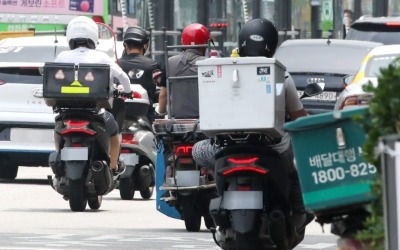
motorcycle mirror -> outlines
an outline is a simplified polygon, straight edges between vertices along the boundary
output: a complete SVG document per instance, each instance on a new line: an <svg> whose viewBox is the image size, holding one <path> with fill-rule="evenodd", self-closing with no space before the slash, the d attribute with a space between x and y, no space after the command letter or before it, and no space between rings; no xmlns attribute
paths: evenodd
<svg viewBox="0 0 400 250"><path fill-rule="evenodd" d="M116 34L111 27L103 23L96 23L98 27L99 35L99 40L98 44L96 48L98 50L104 51L106 53L117 62L118 62L117 48L116 41Z"/></svg>
<svg viewBox="0 0 400 250"><path fill-rule="evenodd" d="M315 96L322 93L325 87L325 83L324 82L321 82L317 83L311 83L306 86L302 95L300 98L301 99L303 98Z"/></svg>

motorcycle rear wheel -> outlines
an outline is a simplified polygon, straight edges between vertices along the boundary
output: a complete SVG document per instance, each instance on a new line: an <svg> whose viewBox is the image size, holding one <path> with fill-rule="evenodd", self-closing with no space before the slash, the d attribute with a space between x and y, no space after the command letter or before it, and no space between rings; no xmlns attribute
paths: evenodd
<svg viewBox="0 0 400 250"><path fill-rule="evenodd" d="M250 250L259 249L259 243L258 234L254 232L247 233L243 234L236 232L236 249L246 250Z"/></svg>
<svg viewBox="0 0 400 250"><path fill-rule="evenodd" d="M135 191L133 185L132 179L130 178L120 178L119 182L119 186L120 196L122 200L132 200L134 196Z"/></svg>
<svg viewBox="0 0 400 250"><path fill-rule="evenodd" d="M200 230L201 224L201 220L202 216L201 213L198 208L195 200L190 196L182 196L180 200L181 207L183 212L183 217L185 224L186 230L190 232L197 232Z"/></svg>
<svg viewBox="0 0 400 250"><path fill-rule="evenodd" d="M88 200L88 204L90 208L94 210L99 209L102 203L102 197L104 196L98 195L100 196L89 197Z"/></svg>
<svg viewBox="0 0 400 250"><path fill-rule="evenodd" d="M77 212L81 212L85 210L88 201L85 187L85 183L83 179L73 180L69 179L69 204L72 211Z"/></svg>

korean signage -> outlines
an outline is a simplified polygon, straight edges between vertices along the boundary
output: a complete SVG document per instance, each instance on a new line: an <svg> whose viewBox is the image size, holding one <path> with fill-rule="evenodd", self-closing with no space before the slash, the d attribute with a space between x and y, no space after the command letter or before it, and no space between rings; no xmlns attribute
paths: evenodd
<svg viewBox="0 0 400 250"><path fill-rule="evenodd" d="M331 30L333 30L333 0L321 0L320 10L321 12L321 28L323 32L327 32Z"/></svg>
<svg viewBox="0 0 400 250"><path fill-rule="evenodd" d="M0 0L0 5L1 13L6 14L4 13L19 14L23 13L30 14L54 14L75 15L79 14L102 15L104 10L103 1L87 0Z"/></svg>

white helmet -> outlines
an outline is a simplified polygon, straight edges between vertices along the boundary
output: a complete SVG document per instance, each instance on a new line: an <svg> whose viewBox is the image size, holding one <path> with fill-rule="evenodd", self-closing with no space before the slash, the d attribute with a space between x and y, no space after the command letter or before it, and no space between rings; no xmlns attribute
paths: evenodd
<svg viewBox="0 0 400 250"><path fill-rule="evenodd" d="M95 49L98 42L98 27L96 23L91 19L85 16L79 16L72 19L68 24L66 34L70 49L75 49L78 43L85 43L87 42L89 46L93 49Z"/></svg>

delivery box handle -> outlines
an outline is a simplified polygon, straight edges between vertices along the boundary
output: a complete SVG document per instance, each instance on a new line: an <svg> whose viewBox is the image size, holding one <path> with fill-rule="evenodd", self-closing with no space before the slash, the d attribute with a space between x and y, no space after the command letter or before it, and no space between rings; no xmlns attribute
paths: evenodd
<svg viewBox="0 0 400 250"><path fill-rule="evenodd" d="M234 88L238 88L240 87L239 82L238 70L236 69L235 68L232 72L232 87Z"/></svg>
<svg viewBox="0 0 400 250"><path fill-rule="evenodd" d="M74 80L71 85L74 86L80 86L80 87L82 86L78 80L79 64L80 63L75 63L74 66Z"/></svg>
<svg viewBox="0 0 400 250"><path fill-rule="evenodd" d="M284 92L284 83L276 83L276 96L279 96L283 94Z"/></svg>

